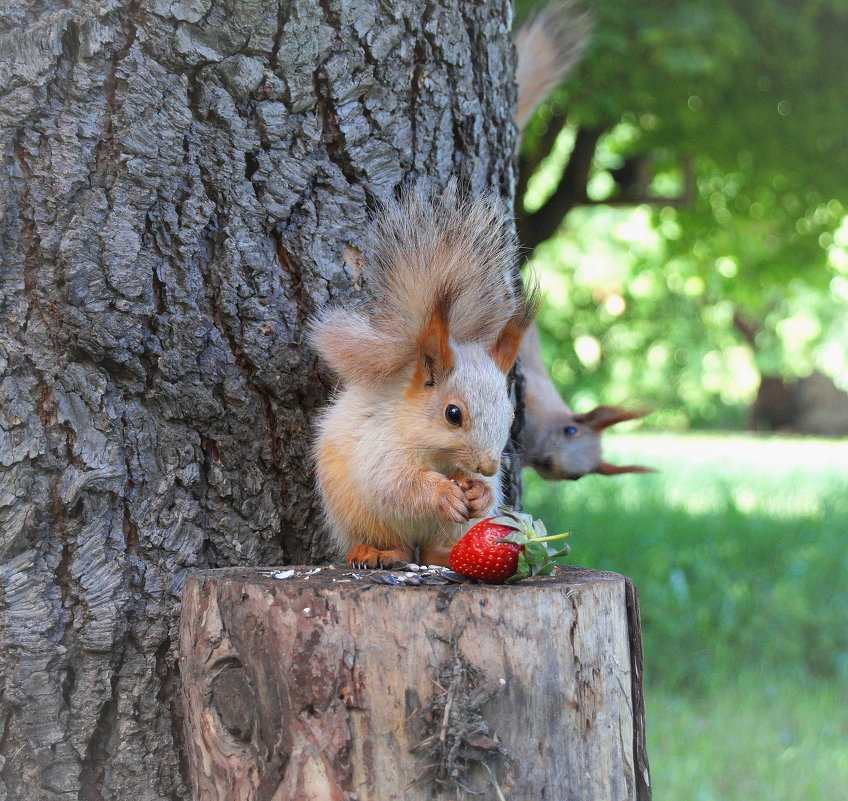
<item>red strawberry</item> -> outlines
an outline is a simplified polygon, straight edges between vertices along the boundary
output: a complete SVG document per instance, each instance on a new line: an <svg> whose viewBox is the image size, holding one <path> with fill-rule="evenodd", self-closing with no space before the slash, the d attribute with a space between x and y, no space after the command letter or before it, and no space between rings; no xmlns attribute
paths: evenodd
<svg viewBox="0 0 848 801"><path fill-rule="evenodd" d="M569 550L567 545L558 550L549 543L566 538L568 534L548 536L541 521L534 521L530 515L501 507L499 516L486 519L472 526L456 544L449 555L449 565L452 570L463 575L492 583L501 583L508 580L516 581L528 575L546 575L552 572L556 566L563 563Z"/></svg>
<svg viewBox="0 0 848 801"><path fill-rule="evenodd" d="M472 526L451 550L449 557L449 568L460 574L492 583L501 583L516 573L519 554L525 546L509 542L504 542L502 538L512 533L515 529L492 522L497 518L488 518Z"/></svg>

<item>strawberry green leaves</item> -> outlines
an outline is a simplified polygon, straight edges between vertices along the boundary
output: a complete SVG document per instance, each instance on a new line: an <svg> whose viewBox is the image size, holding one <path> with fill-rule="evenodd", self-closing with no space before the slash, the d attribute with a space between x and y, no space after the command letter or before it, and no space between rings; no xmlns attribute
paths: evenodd
<svg viewBox="0 0 848 801"><path fill-rule="evenodd" d="M512 529L503 539L504 541L522 545L523 549L519 555L516 573L508 579L506 583L514 583L528 576L538 575L543 576L551 574L557 566L565 564L570 550L569 546L561 542L571 534L548 535L542 520L533 520L532 515L514 510L502 508L503 514L492 521Z"/></svg>

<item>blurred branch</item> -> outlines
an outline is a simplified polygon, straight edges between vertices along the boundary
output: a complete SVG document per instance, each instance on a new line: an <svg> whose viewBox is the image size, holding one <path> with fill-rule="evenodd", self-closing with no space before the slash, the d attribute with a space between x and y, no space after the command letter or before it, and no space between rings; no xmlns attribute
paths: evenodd
<svg viewBox="0 0 848 801"><path fill-rule="evenodd" d="M603 205L615 207L642 205L685 207L693 204L695 197L695 177L692 157L687 155L680 158L684 186L678 196L656 196L648 193L653 177L650 158L645 155L635 156L627 160L622 167L610 172L618 187L616 193L602 200L588 198L587 186L597 143L606 130L601 128L578 128L572 153L554 192L537 211L527 214L517 213L517 228L522 246L531 252L539 244L555 234L567 213L576 206L588 206ZM530 178L550 150L565 121L565 116L557 115L554 119L560 124L550 126L533 159L522 162L516 194L517 204L523 199Z"/></svg>
<svg viewBox="0 0 848 801"><path fill-rule="evenodd" d="M650 164L648 156L638 156L625 162L626 167L633 164L638 165L632 181L625 181L621 174L622 170L611 172L620 191L611 197L601 200L587 200L586 205L628 206L645 204L649 205L683 207L692 205L695 198L695 180L692 156L681 156L681 165L683 176L683 186L680 196L654 196L647 192L653 177L649 170Z"/></svg>
<svg viewBox="0 0 848 801"><path fill-rule="evenodd" d="M526 193L529 180L552 150L557 139L567 120L566 113L554 113L548 121L547 127L543 135L538 140L531 156L527 157L522 154L519 163L519 171L515 195L517 202L520 203Z"/></svg>
<svg viewBox="0 0 848 801"><path fill-rule="evenodd" d="M757 352L756 339L756 335L758 331L757 327L744 319L738 308L733 312L733 325L742 336L754 352Z"/></svg>
<svg viewBox="0 0 848 801"><path fill-rule="evenodd" d="M555 234L566 214L575 206L590 203L586 190L589 174L598 140L606 131L602 128L578 128L572 153L554 192L542 206L534 212L518 216L517 223L519 238L522 246L531 251L539 244Z"/></svg>

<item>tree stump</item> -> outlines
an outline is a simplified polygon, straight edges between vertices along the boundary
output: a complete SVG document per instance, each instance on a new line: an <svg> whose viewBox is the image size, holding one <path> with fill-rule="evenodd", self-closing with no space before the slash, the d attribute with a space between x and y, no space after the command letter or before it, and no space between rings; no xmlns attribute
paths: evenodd
<svg viewBox="0 0 848 801"><path fill-rule="evenodd" d="M632 586L623 576L574 567L556 576L502 587L470 583L390 586L392 573L351 572L342 568L308 569L227 569L195 572L185 581L180 641L186 749L195 801L412 801L468 797L476 789L485 798L524 801L590 799L647 801L650 793L643 724L638 610Z"/></svg>

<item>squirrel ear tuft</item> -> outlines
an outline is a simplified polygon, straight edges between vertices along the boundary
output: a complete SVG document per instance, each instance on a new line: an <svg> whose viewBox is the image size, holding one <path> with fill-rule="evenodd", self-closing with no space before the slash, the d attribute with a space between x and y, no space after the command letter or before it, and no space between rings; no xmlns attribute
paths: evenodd
<svg viewBox="0 0 848 801"><path fill-rule="evenodd" d="M429 322L419 337L417 345L418 357L418 363L413 381L417 383L423 378L421 383L432 384L448 373L454 367L454 354L449 341L449 316L452 299L448 292L442 292L437 298Z"/></svg>
<svg viewBox="0 0 848 801"><path fill-rule="evenodd" d="M370 384L382 383L404 365L399 362L397 345L375 329L364 315L356 311L337 307L325 310L310 322L308 336L310 344L320 355L332 370L344 380Z"/></svg>
<svg viewBox="0 0 848 801"><path fill-rule="evenodd" d="M540 305L540 296L537 283L533 280L526 282L524 296L517 311L510 318L499 334L494 344L489 351L490 356L501 371L505 373L509 372L515 362L523 338L526 332L531 325Z"/></svg>
<svg viewBox="0 0 848 801"><path fill-rule="evenodd" d="M601 405L597 407L589 412L573 416L575 420L585 424L595 432L599 432L617 423L640 418L645 416L645 412L636 410L628 410L617 407Z"/></svg>

